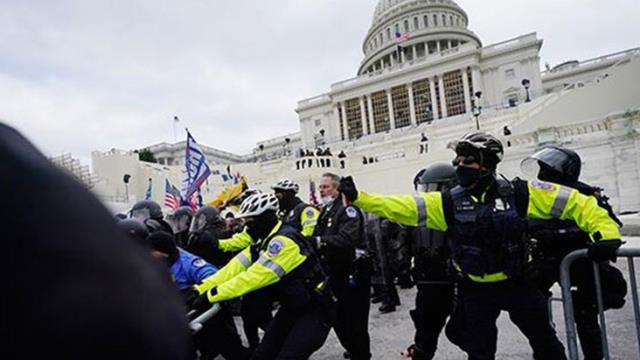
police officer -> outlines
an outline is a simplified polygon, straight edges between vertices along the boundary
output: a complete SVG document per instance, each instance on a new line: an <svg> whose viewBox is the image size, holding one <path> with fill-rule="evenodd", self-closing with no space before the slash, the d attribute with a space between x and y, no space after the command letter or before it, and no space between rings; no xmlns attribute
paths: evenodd
<svg viewBox="0 0 640 360"><path fill-rule="evenodd" d="M151 200L143 200L136 202L129 212L129 218L135 219L145 224L153 230L160 231L164 231L170 233L172 233L171 225L164 220L162 211L160 205Z"/></svg>
<svg viewBox="0 0 640 360"><path fill-rule="evenodd" d="M296 195L299 191L299 185L291 180L287 179L282 179L271 187L274 191L275 196L278 198L280 210L279 216L285 223L298 231L305 236L310 236L312 235L318 219L319 211L313 207L305 203Z"/></svg>
<svg viewBox="0 0 640 360"><path fill-rule="evenodd" d="M220 267L225 265L230 259L230 255L223 252L218 249L218 245L219 239L223 239L233 235L227 228L226 223L220 215L220 211L216 208L211 206L205 206L198 209L193 218L189 227L188 238L184 246L186 250L203 258L208 262Z"/></svg>
<svg viewBox="0 0 640 360"><path fill-rule="evenodd" d="M576 190L553 183L517 180L511 181L498 180L495 173L497 165L503 158L503 147L500 141L489 133L473 132L450 144L457 156L454 160L458 185L450 191L419 193L415 195L387 196L358 192L351 178L342 179L341 190L346 198L362 208L400 223L448 232L452 247L453 264L465 276L459 283L458 303L453 321L460 330L455 340L469 355L470 359L491 359L495 358L497 334L496 320L502 310L508 311L511 319L530 341L535 359L566 359L564 350L548 320L546 299L538 289L526 281L522 274L528 259L526 235L526 219L549 219L572 220L596 242L589 250L589 256L594 260L612 259L621 243L619 227L597 203L595 198L584 196Z"/></svg>
<svg viewBox="0 0 640 360"><path fill-rule="evenodd" d="M293 228L284 224L277 219L278 199L272 194L258 194L248 198L243 202L238 216L245 219L248 234L251 238L251 245L242 251L217 273L204 281L202 285L196 287L196 291L201 294L194 303L197 308L202 304L219 302L238 297L256 290L266 288L272 289L281 305L258 347L251 359L308 359L310 355L322 346L330 330L331 294L328 287L326 276L310 242Z"/></svg>
<svg viewBox="0 0 640 360"><path fill-rule="evenodd" d="M409 312L414 323L415 329L414 344L407 349L406 355L412 359L427 360L433 359L435 355L439 336L453 308L454 285L453 280L453 271L450 260L450 253L445 233L425 227L412 227L412 252L414 256L414 266L412 270L414 281L417 285L417 292L415 302L415 308ZM419 172L414 182L415 190L419 192L438 191L447 191L455 186L456 178L456 170L451 164L443 163L436 163Z"/></svg>
<svg viewBox="0 0 640 360"><path fill-rule="evenodd" d="M148 238L152 251L153 256L165 262L168 266L174 282L187 301L193 286L201 283L205 279L215 274L217 270L215 266L208 263L203 259L177 247L172 236L168 233L161 231L151 232ZM213 318L203 324L203 328L195 335L194 342L195 347L204 357L214 357L219 354L228 360L245 360L250 358L250 351L243 346L232 317L226 308L222 308Z"/></svg>
<svg viewBox="0 0 640 360"><path fill-rule="evenodd" d="M171 227L177 245L183 248L186 248L189 233L189 229L194 213L193 209L189 206L182 206L177 209L166 217L166 221Z"/></svg>
<svg viewBox="0 0 640 360"><path fill-rule="evenodd" d="M313 234L314 239L321 255L323 263L328 272L331 288L337 298L337 315L334 328L340 342L352 359L370 359L370 343L368 329L368 324L371 266L370 261L362 249L364 240L363 217L361 212L358 208L348 204L344 205L337 189L341 177L331 173L324 173L319 186L321 201L324 205Z"/></svg>
<svg viewBox="0 0 640 360"><path fill-rule="evenodd" d="M565 256L572 251L588 247L590 243L589 234L583 231L572 221L554 219L549 221L529 220L529 231L536 244L536 264L534 268L535 282L547 296L551 296L550 288L559 280L560 263ZM553 182L576 189L582 194L595 197L599 205L608 212L609 216L620 225L622 225L614 213L600 189L579 181L581 166L581 159L575 151L563 147L551 146L542 149L521 162L523 172L537 176L540 180ZM598 312L595 294L595 284L591 263L586 259L577 259L571 267L571 283L577 288L573 292L575 318L581 347L586 360L598 360L603 358L603 352L600 329L597 316ZM608 263L600 263L600 271L605 309L623 307L626 293L626 283L620 271Z"/></svg>

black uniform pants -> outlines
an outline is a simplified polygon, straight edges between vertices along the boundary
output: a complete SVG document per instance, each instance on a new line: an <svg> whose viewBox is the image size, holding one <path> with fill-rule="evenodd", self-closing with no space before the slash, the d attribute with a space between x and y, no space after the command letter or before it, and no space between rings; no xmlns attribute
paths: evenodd
<svg viewBox="0 0 640 360"><path fill-rule="evenodd" d="M334 325L334 330L340 342L345 349L351 353L351 360L366 360L371 359L370 346L370 341L368 329L368 324L370 305L370 276L359 276L354 284L348 285L334 291L338 300L337 302L336 319Z"/></svg>
<svg viewBox="0 0 640 360"><path fill-rule="evenodd" d="M423 359L430 360L434 358L437 348L438 339L441 332L445 325L447 319L451 314L453 307L454 284L418 284L417 286L417 293L415 301L415 309L410 311L410 315L413 321L416 330L414 338L415 345L419 353L415 359Z"/></svg>
<svg viewBox="0 0 640 360"><path fill-rule="evenodd" d="M314 306L304 310L292 310L285 307L280 308L271 322L260 344L251 357L252 360L306 360L317 350L324 344L330 330L330 321L329 316L321 306Z"/></svg>
<svg viewBox="0 0 640 360"><path fill-rule="evenodd" d="M468 355L470 360L495 359L497 336L496 320L503 309L508 312L511 320L527 338L533 350L533 357L537 360L566 360L564 348L558 339L554 329L550 326L546 299L537 287L524 280L509 280L496 283L481 284L466 280L459 283L458 299L455 312L447 328L447 335L450 340L462 348Z"/></svg>
<svg viewBox="0 0 640 360"><path fill-rule="evenodd" d="M228 310L222 308L218 314L208 321L203 324L203 328L194 336L194 341L196 349L203 355L209 357L213 357L220 355L227 360L248 360L251 354L250 350L243 346L232 316Z"/></svg>
<svg viewBox="0 0 640 360"><path fill-rule="evenodd" d="M242 298L241 309L241 316L243 324L243 329L248 341L249 347L254 350L259 345L260 341L258 333L258 328L266 330L272 320L273 301L272 300L269 293L264 290L247 294Z"/></svg>

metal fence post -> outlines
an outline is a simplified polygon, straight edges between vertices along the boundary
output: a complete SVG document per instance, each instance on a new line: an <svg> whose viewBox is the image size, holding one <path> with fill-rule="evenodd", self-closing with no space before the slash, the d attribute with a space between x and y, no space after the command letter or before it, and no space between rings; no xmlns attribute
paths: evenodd
<svg viewBox="0 0 640 360"><path fill-rule="evenodd" d="M560 283L562 294L564 312L567 338L567 344L569 352L569 360L578 360L577 337L576 333L575 316L573 309L573 300L571 294L570 268L573 262L578 259L587 257L587 249L580 249L572 252L565 257L561 263L560 268ZM635 257L640 257L640 248L620 248L617 252L617 257L628 257L629 277L633 303L633 307L636 329L636 337L640 357L640 303L633 259ZM603 306L602 290L600 280L599 266L595 263L593 263L594 276L598 306L604 354L606 359L610 359Z"/></svg>

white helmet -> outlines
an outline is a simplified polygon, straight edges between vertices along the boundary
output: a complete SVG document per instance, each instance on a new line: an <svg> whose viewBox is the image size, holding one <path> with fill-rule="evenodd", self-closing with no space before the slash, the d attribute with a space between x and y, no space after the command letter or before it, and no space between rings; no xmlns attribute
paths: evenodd
<svg viewBox="0 0 640 360"><path fill-rule="evenodd" d="M241 205L240 210L236 217L240 218L256 216L260 215L269 210L277 212L279 209L278 200L275 195L271 194L262 193L260 194L253 195L244 200Z"/></svg>
<svg viewBox="0 0 640 360"><path fill-rule="evenodd" d="M275 184L270 187L274 190L293 191L294 193L298 193L299 189L299 185L293 181L289 179L282 179Z"/></svg>

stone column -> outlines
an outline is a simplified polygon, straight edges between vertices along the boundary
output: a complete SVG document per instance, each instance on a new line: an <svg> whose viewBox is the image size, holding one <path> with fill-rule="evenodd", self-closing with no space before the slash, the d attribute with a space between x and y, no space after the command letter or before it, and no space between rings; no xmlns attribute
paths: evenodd
<svg viewBox="0 0 640 360"><path fill-rule="evenodd" d="M445 95L445 89L444 87L443 76L439 76L439 82L438 86L439 90L439 94L441 102L441 107L442 118L444 118L448 117L447 110L446 100Z"/></svg>
<svg viewBox="0 0 640 360"><path fill-rule="evenodd" d="M367 105L369 112L369 125L370 133L373 134L375 133L375 127L373 111L372 98L370 93L368 96L367 94Z"/></svg>
<svg viewBox="0 0 640 360"><path fill-rule="evenodd" d="M366 127L367 129L367 121L365 111L365 104L362 96L361 95L359 99L360 101L361 121L362 128L362 132L363 136L367 134Z"/></svg>
<svg viewBox="0 0 640 360"><path fill-rule="evenodd" d="M391 67L395 66L396 62L396 60L394 56L393 57L393 52L389 54Z"/></svg>
<svg viewBox="0 0 640 360"><path fill-rule="evenodd" d="M413 60L414 62L417 58L417 44L413 45L412 48Z"/></svg>
<svg viewBox="0 0 640 360"><path fill-rule="evenodd" d="M464 95L465 107L465 112L470 114L472 106L471 101L471 100L469 83L466 69L461 70L463 82Z"/></svg>
<svg viewBox="0 0 640 360"><path fill-rule="evenodd" d="M406 49L404 47L400 46L401 47L396 46L397 47L395 48L400 49L395 52L399 53L400 59L400 63L405 63L406 61L405 51Z"/></svg>
<svg viewBox="0 0 640 360"><path fill-rule="evenodd" d="M396 128L395 124L395 120L393 108L393 103L392 98L391 91L392 90L388 89L386 91L388 104L388 108L390 125L390 129L394 129Z"/></svg>
<svg viewBox="0 0 640 360"><path fill-rule="evenodd" d="M439 111L437 99L437 94L435 84L435 77L429 78L430 94L432 107L432 111L433 119L435 120L439 118Z"/></svg>
<svg viewBox="0 0 640 360"><path fill-rule="evenodd" d="M348 140L350 139L348 130L347 121L346 107L345 104L347 103L343 103L341 104L342 116L342 125L344 136L344 140Z"/></svg>
<svg viewBox="0 0 640 360"><path fill-rule="evenodd" d="M415 107L414 100L413 92L412 83L409 83L408 85L407 83L408 97L410 109L410 114L411 124L414 126L418 125L417 124Z"/></svg>
<svg viewBox="0 0 640 360"><path fill-rule="evenodd" d="M440 41L438 40L436 40L436 45L437 53L439 54L441 52Z"/></svg>

